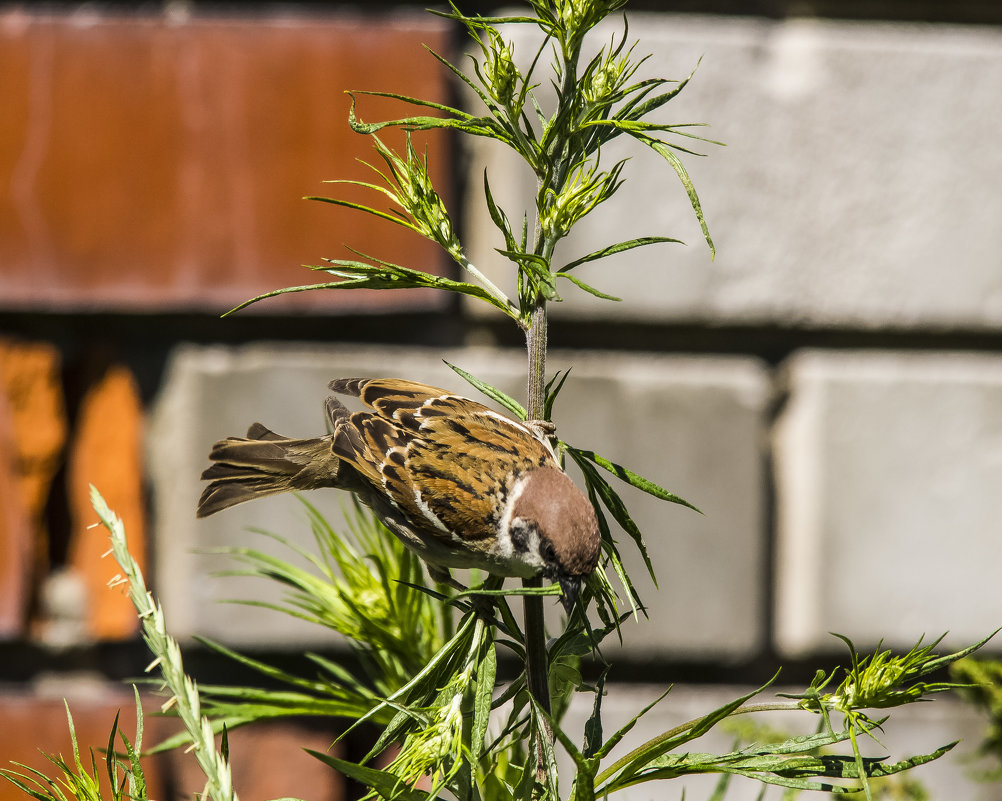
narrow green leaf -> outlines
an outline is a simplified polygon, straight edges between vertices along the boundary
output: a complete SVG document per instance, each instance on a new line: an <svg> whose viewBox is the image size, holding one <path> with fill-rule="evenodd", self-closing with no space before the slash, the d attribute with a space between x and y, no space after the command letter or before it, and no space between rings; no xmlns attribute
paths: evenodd
<svg viewBox="0 0 1002 801"><path fill-rule="evenodd" d="M493 222L503 236L508 250L522 252L519 248L514 237L508 218L504 211L497 206L490 188L487 169L485 168L483 176L483 181L485 197L489 213Z"/></svg>
<svg viewBox="0 0 1002 801"><path fill-rule="evenodd" d="M568 272L576 267L588 262L594 261L629 250L654 244L667 243L685 244L680 240L668 237L654 236L645 236L611 245L572 261L560 268L558 272L562 274Z"/></svg>
<svg viewBox="0 0 1002 801"><path fill-rule="evenodd" d="M20 763L12 762L11 764L30 772L33 776L6 769L0 769L0 775L24 793L39 801L65 801L65 796L56 784L41 772ZM47 787L49 792L42 792L38 787ZM26 783L30 781L35 783L36 788Z"/></svg>
<svg viewBox="0 0 1002 801"><path fill-rule="evenodd" d="M476 673L476 691L474 699L473 722L471 734L471 761L474 771L479 763L490 718L497 667L495 644L488 639L483 646L483 652L477 666Z"/></svg>
<svg viewBox="0 0 1002 801"><path fill-rule="evenodd" d="M113 798L118 795L118 775L116 759L115 737L119 730L119 726L120 710L117 710L111 730L105 757L107 773L111 784Z"/></svg>
<svg viewBox="0 0 1002 801"><path fill-rule="evenodd" d="M512 587L494 590L480 589L472 589L456 593L452 598L459 598L481 596L558 596L562 595L562 590L558 583L537 587Z"/></svg>
<svg viewBox="0 0 1002 801"><path fill-rule="evenodd" d="M484 29L505 24L514 24L518 23L540 25L540 18L525 16L479 16L473 17L467 16L458 11L449 12L429 7L428 12L434 15L460 22L472 28L479 28Z"/></svg>
<svg viewBox="0 0 1002 801"><path fill-rule="evenodd" d="M139 745L134 746L124 734L120 732L120 737L124 744L129 762L127 770L128 792L127 799L145 799L147 795L147 788L145 776L139 757Z"/></svg>
<svg viewBox="0 0 1002 801"><path fill-rule="evenodd" d="M349 125L354 132L367 135L372 135L387 127L401 127L409 130L454 129L475 135L498 139L507 142L508 138L496 121L489 118L478 118L461 112L457 113L458 119L429 116L414 116L372 123L363 122L355 116L355 100L352 94L352 102L349 113ZM450 108L427 103L419 103L444 110ZM407 102L411 99L401 95L396 98ZM456 109L449 112L456 113Z"/></svg>
<svg viewBox="0 0 1002 801"><path fill-rule="evenodd" d="M670 101L682 91L693 77L701 62L701 57L687 77L677 82L660 79L648 79L657 82L657 86L673 82L677 85L672 89L640 103L628 104L619 110L617 117L623 119L641 119Z"/></svg>
<svg viewBox="0 0 1002 801"><path fill-rule="evenodd" d="M594 487L596 493L615 520L634 541L638 549L652 579L657 587L657 578L640 530L630 515L626 506L620 497L600 475L584 455L569 446L567 451L580 468L590 486Z"/></svg>
<svg viewBox="0 0 1002 801"><path fill-rule="evenodd" d="M590 294L599 298L612 301L621 302L622 298L604 293L575 276L568 273L561 273L557 272L556 276L562 278L568 279L580 288Z"/></svg>
<svg viewBox="0 0 1002 801"><path fill-rule="evenodd" d="M482 393L510 411L520 420L525 420L527 415L525 408L515 400L495 387L486 383L459 367L443 360L446 365Z"/></svg>
<svg viewBox="0 0 1002 801"><path fill-rule="evenodd" d="M216 641L199 635L194 635L194 639L202 645L235 662L251 669L270 679L314 692L322 692L329 689L330 685L326 683L302 678L264 662L239 653Z"/></svg>
<svg viewBox="0 0 1002 801"><path fill-rule="evenodd" d="M943 746L930 753L917 755L899 762L890 764L878 763L872 765L870 775L873 779L895 774L936 760L953 749L960 741L958 740Z"/></svg>
<svg viewBox="0 0 1002 801"><path fill-rule="evenodd" d="M340 277L340 281L279 289L257 296L238 305L222 316L228 316L264 299L290 293L328 289L397 289L430 288L471 296L486 302L503 311L509 316L515 318L518 314L506 302L479 286L442 277L409 268L382 263L378 266L351 260L328 260L328 265L313 265L310 269L325 271Z"/></svg>
<svg viewBox="0 0 1002 801"><path fill-rule="evenodd" d="M531 741L533 748L539 748L542 753L546 782L546 788L549 793L549 798L555 801L559 798L557 766L553 744L548 732L557 733L557 729L547 714L530 694L529 699L534 731L534 735ZM536 760L531 757L526 761L533 764Z"/></svg>
<svg viewBox="0 0 1002 801"><path fill-rule="evenodd" d="M959 651L932 659L924 665L922 671L916 675L925 675L929 673L943 668L967 656L983 647L986 643L996 636L1002 629L1000 627L981 640ZM954 687L958 687L962 685L954 685Z"/></svg>
<svg viewBox="0 0 1002 801"><path fill-rule="evenodd" d="M697 507L640 475L589 450L576 449L566 446L570 450L575 452L611 473L623 481L645 492L663 500L681 505L703 514Z"/></svg>
<svg viewBox="0 0 1002 801"><path fill-rule="evenodd" d="M660 140L643 134L635 134L635 138L647 145L664 158L672 167L682 183L689 198L692 209L695 213L703 234L711 253L711 257L715 256L715 248L706 223L696 189L680 159L673 153L668 145Z"/></svg>
<svg viewBox="0 0 1002 801"><path fill-rule="evenodd" d="M572 368L569 368L565 371L558 371L545 386L544 414L543 420L552 420L552 411L557 397L562 389L567 378L570 374Z"/></svg>
<svg viewBox="0 0 1002 801"><path fill-rule="evenodd" d="M603 744L603 729L601 712L602 700L605 690L605 682L610 668L606 665L597 682L592 712L584 726L584 733L583 754L587 757L601 756L601 751Z"/></svg>
<svg viewBox="0 0 1002 801"><path fill-rule="evenodd" d="M396 93L370 90L351 90L345 93L351 95L354 104L356 95L388 98L398 100L416 106L430 108L448 113L459 119L468 120L475 119L474 116L460 109L429 100Z"/></svg>
<svg viewBox="0 0 1002 801"><path fill-rule="evenodd" d="M635 619L639 619L639 612L644 607L626 571L612 535L594 487L589 484L587 488L589 499L595 511L602 541L602 548L624 588L631 606L631 612ZM605 600L611 608L616 609L615 596L606 580Z"/></svg>
<svg viewBox="0 0 1002 801"><path fill-rule="evenodd" d="M325 203L360 211L375 217L380 218L420 234L422 233L421 229L409 222L402 216L396 213L382 211L366 205L341 199L322 196L305 196L301 199ZM372 186L374 190L389 194L385 188ZM365 185L360 182L349 182L358 185ZM322 267L318 269L327 269Z"/></svg>
<svg viewBox="0 0 1002 801"><path fill-rule="evenodd" d="M305 749L311 755L348 777L377 792L384 798L400 801L426 801L427 793L409 788L400 777L388 771L380 770L337 758L311 749Z"/></svg>
<svg viewBox="0 0 1002 801"><path fill-rule="evenodd" d="M760 693L775 681L778 673L770 681L758 688L727 703L698 719L649 740L636 748L601 773L597 778L598 782L611 779L601 790L608 792L628 786L632 777L663 755L686 743L703 735L745 703L751 698Z"/></svg>
<svg viewBox="0 0 1002 801"><path fill-rule="evenodd" d="M672 684L667 689L653 701L640 710L632 719L618 729L606 742L602 744L596 755L603 758L609 754L635 726L641 719L667 696L673 688Z"/></svg>

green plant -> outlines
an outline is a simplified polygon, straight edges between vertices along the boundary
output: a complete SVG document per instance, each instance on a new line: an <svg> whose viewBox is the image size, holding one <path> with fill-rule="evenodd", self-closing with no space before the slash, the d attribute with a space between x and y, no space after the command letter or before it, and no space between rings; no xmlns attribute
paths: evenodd
<svg viewBox="0 0 1002 801"><path fill-rule="evenodd" d="M137 726L134 742L130 742L124 733L119 730L117 714L113 724L104 759L104 773L107 777L107 791L102 787L101 772L95 754L91 750L89 770L82 759L71 712L67 703L66 710L73 757L72 765L60 755L43 754L59 771L61 778L55 781L40 771L17 762L14 770L0 768L0 774L22 791L38 801L67 801L71 798L80 801L102 801L107 798L113 801L144 801L148 798L146 780L139 758L143 734L143 711L138 691L134 688L136 704ZM116 754L116 734L120 738L125 751L124 760Z"/></svg>
<svg viewBox="0 0 1002 801"><path fill-rule="evenodd" d="M979 755L988 761L990 766L979 771L978 777L984 781L996 782L1002 780L1002 659L978 659L969 657L950 665L950 677L962 684L961 697L981 711L987 719L987 726L979 750Z"/></svg>
<svg viewBox="0 0 1002 801"><path fill-rule="evenodd" d="M316 757L369 787L376 796L416 801L446 790L461 799L601 798L637 784L708 773L720 774L719 799L735 774L787 789L791 795L803 790L827 790L838 794L863 790L869 798L881 798L892 792L917 792L914 783L870 787L871 780L893 776L947 753L956 743L894 763L861 755L857 743L885 725L887 717L874 718L867 712L919 701L960 685L925 681L925 677L973 653L984 641L943 657L931 653L936 644L917 645L901 657L884 650L861 657L847 639L850 667L819 673L805 691L775 702L750 703L773 682L644 742L616 759L611 755L638 722L669 694L669 690L611 735L603 731L601 709L607 670L593 687L582 682L577 663L617 626L591 631L578 616L548 647L554 714L548 716L530 696L523 676L497 692L497 647L502 646L524 659L524 647L504 595L496 596L499 620L488 621L461 598L453 600L462 613L454 633L402 686L380 692L336 665L312 656L320 674L314 680L295 676L221 649L267 676L289 684L290 690L196 686L184 674L178 645L165 634L165 622L127 549L122 523L94 492L94 507L111 535L113 552L120 563L143 622L144 635L171 698L166 706L177 711L188 733L163 747L190 743L209 778L207 793L213 799L234 799L225 756L214 750L211 734L260 719L291 714L336 716L354 721L348 731L366 719L384 727L370 753L357 763L315 752ZM723 754L701 753L690 746L720 724L744 715L776 711L813 713L819 720L814 735L769 737ZM317 579L313 574L251 549L238 549L250 572L277 579L294 588L282 610L300 617L306 598L319 608L320 595L301 589ZM314 619L347 634L363 653L392 642L384 627L368 625L366 608L354 603L341 615ZM571 692L592 693L593 707L580 745L558 724ZM333 552L355 550L349 539L327 527L307 504L313 524L327 539L323 547ZM556 768L555 750L546 733L550 731L574 762L574 773L560 790ZM396 557L371 553L370 578L401 570ZM448 619L446 599L423 585L423 579L407 589L432 599L443 624ZM383 769L366 764L393 743L401 743L397 756ZM534 734L546 760L541 782L528 734ZM394 594L401 588L379 581L377 593ZM430 776L432 791L416 791L412 785ZM341 575L345 592L351 593L351 570ZM832 754L830 749L849 743L849 754ZM380 538L393 550L395 539L385 531ZM369 597L370 604L388 603L390 599Z"/></svg>
<svg viewBox="0 0 1002 801"><path fill-rule="evenodd" d="M806 691L778 702L751 704L772 682L619 754L614 753L653 704L611 734L602 725L602 704L609 666L604 664L600 644L644 608L620 556L613 523L625 532L654 576L641 533L608 475L675 505L692 505L620 464L554 437L555 448L579 467L600 523L604 557L563 628L547 640L541 598L560 591L528 579L522 588L507 588L489 576L471 592L448 596L426 583L418 561L367 516L357 516L354 537L333 529L307 504L318 552L294 552L306 568L247 547L230 551L243 571L281 582L288 594L278 609L343 633L367 669L362 677L318 656L308 656L314 676L299 676L209 644L287 688L194 687L181 668L180 655L124 546L120 522L95 495L95 508L109 531L144 625L144 633L209 782L210 798L234 798L225 761L213 747L211 734L268 717L296 714L331 716L382 727L371 753L355 762L316 753L316 757L370 788L371 795L407 801L446 796L483 801L567 798L588 801L637 785L697 774L720 774L719 799L735 774L788 789L874 793L870 780L901 772L942 756L953 744L895 763L862 756L858 742L886 723L867 712L913 702L956 685L923 681L929 671L946 666L982 645L939 657L920 644L902 657L883 651L862 658L849 641L850 667L837 674L819 674ZM616 299L577 278L575 268L628 250L678 241L659 234L621 241L584 255L563 256L557 246L580 220L615 195L625 179L626 161L603 165L602 147L624 135L659 154L681 182L709 246L713 247L695 190L680 159L696 136L690 126L651 121L690 80L636 79L639 66L626 28L588 59L582 55L586 36L626 0L530 0L526 16L484 17L463 15L456 7L444 15L465 27L475 44L469 74L439 54L432 54L480 99L479 113L399 95L389 97L436 113L373 123L359 120L352 96L351 127L371 137L382 164L366 187L391 209L333 198L319 200L392 221L439 244L469 280L446 278L358 253L357 260L328 260L313 268L334 280L273 291L246 303L293 291L432 287L482 301L508 317L526 334L527 390L524 404L455 366L457 373L512 414L530 421L549 421L568 374L546 375L548 304L561 301L560 280L601 298ZM516 153L538 178L527 212L500 208L484 175L484 202L516 277L514 297L508 297L469 261L447 207L430 181L426 160L413 145L412 132L437 128L493 139ZM762 710L816 715L816 733L739 747L725 754L700 753L695 743L723 721ZM562 716L574 692L591 694L593 711L577 737L561 728ZM541 43L524 59L518 59L504 30L519 25L538 28ZM499 648L526 666L523 673L504 687L496 680ZM549 107L536 91L548 52L554 98ZM377 136L385 128L403 129L403 152L394 151ZM583 681L579 665L585 657L597 661L601 676L593 686ZM511 595L523 595L524 622L519 623L508 602ZM556 750L567 752L572 772L558 777ZM392 745L397 755L381 768L373 762ZM415 789L420 780L431 781L431 790ZM617 577L621 596L608 580Z"/></svg>

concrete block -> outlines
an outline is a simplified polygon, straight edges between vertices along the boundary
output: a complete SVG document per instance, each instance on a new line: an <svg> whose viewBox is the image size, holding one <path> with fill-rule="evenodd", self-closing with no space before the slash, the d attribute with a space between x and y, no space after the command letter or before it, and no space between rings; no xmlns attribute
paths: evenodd
<svg viewBox="0 0 1002 801"><path fill-rule="evenodd" d="M787 653L840 648L826 632L836 631L854 639L858 646L874 646L879 639L896 648L909 648L920 636L933 637L948 631L947 646L958 646L978 640L1002 624L1002 594L997 576L1002 544L999 537L1002 503L1002 357L961 353L827 353L806 351L795 356L784 366L789 397L776 431L775 456L778 493L777 644Z"/></svg>
<svg viewBox="0 0 1002 801"><path fill-rule="evenodd" d="M978 712L954 698L939 696L931 703L916 704L891 710L891 719L879 736L886 749L866 740L859 745L866 756L887 756L892 763L961 740L960 744L943 758L901 775L922 784L932 799L997 799L1000 783L980 784L972 779L975 751L986 727ZM751 687L675 685L667 696L645 716L602 763L605 768L646 741L678 725L697 718L755 689ZM730 753L740 728L756 724L786 736L814 733L819 719L811 713L798 711L761 713L734 718L717 726L704 736L679 749L702 753ZM671 675L664 675L662 684L629 685L611 684L603 701L603 730L607 738L660 695L671 681ZM623 801L647 801L654 798L681 798L684 786L686 798L708 799L719 776L710 775L687 777L638 785L615 795ZM584 723L592 712L593 696L584 692L575 696L562 725L579 747ZM760 801L761 783L735 775L725 796L728 801ZM752 702L770 703L785 700L775 696L775 691L800 692L804 687L771 689L754 698ZM560 761L561 776L568 779L561 789L568 790L574 767L567 757ZM781 801L783 788L772 787L765 791L764 801ZM744 728L745 743L765 737L764 730L752 735Z"/></svg>
<svg viewBox="0 0 1002 801"><path fill-rule="evenodd" d="M562 438L592 449L647 476L701 507L707 516L661 502L623 485L623 494L645 536L660 579L660 592L655 592L626 536L622 548L654 621L626 624L626 651L634 657L744 657L761 646L764 599L760 580L763 566L761 431L768 385L761 367L754 360L552 353L550 370L575 367L554 412ZM217 605L220 598L263 597L260 584L210 580L207 574L230 564L218 557L192 554L192 550L239 544L268 547L264 538L245 532L249 526L274 531L310 547L311 539L301 507L290 497L263 499L197 522L193 512L201 488L198 478L213 440L241 432L255 419L293 437L315 435L323 430L321 407L329 378L350 375L403 375L477 396L441 362L443 358L523 398L524 354L518 351L387 349L256 345L242 348L184 347L175 353L151 424L150 463L155 494L157 587L173 632L185 637L196 632L238 643L283 645L331 641L328 633L259 608ZM345 498L340 492L318 491L309 496L337 525Z"/></svg>
<svg viewBox="0 0 1002 801"><path fill-rule="evenodd" d="M727 143L725 147L678 139L709 158L680 154L698 190L718 254L712 262L678 179L661 158L623 138L603 150L603 165L630 155L624 186L610 203L593 212L557 250L558 259L566 262L616 241L644 235L674 236L689 244L643 247L578 269L581 278L626 302L605 302L561 283L567 302L553 307L556 317L634 319L666 322L870 327L992 327L1002 322L1002 286L997 278L1002 249L1002 190L1002 154L996 135L1002 113L1002 33L990 28L842 22L807 19L781 21L633 13L629 33L641 40L634 53L652 55L636 77L684 78L702 58L691 83L656 115L660 122L710 124L691 131ZM468 205L473 259L499 286L512 287L511 266L492 250L502 244L480 196L483 170L487 165L495 198L516 222L535 194L535 181L505 149L478 138L468 174L475 190ZM523 63L535 53L528 26L508 32ZM596 33L594 47L608 42L619 22ZM545 85L545 55L533 77Z"/></svg>

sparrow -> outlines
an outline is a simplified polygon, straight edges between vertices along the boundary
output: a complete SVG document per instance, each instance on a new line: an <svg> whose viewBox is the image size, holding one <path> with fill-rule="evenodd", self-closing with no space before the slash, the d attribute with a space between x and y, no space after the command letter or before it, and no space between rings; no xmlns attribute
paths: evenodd
<svg viewBox="0 0 1002 801"><path fill-rule="evenodd" d="M600 553L600 534L595 512L587 497L564 472L542 427L517 421L472 400L435 387L401 379L344 378L329 382L333 393L359 398L366 410L352 413L333 395L324 404L331 434L310 439L288 439L255 422L244 438L230 437L215 443L208 457L213 464L200 477L210 482L198 502L197 517L205 517L237 504L277 493L332 487L355 493L403 543L424 560L433 579L454 585L449 568L477 568L499 576L528 578L538 576L557 581L563 590L562 604L571 613L582 582L596 567Z"/></svg>

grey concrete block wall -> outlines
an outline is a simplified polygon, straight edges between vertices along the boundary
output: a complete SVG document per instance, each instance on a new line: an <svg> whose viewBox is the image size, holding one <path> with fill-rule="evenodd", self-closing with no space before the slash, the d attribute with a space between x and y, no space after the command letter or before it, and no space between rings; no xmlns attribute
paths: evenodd
<svg viewBox="0 0 1002 801"><path fill-rule="evenodd" d="M687 16L632 13L630 34L641 39L635 54L653 54L638 77L683 78L703 58L688 87L658 113L659 122L711 124L694 132L726 143L726 148L680 139L709 157L682 156L698 190L718 251L712 263L682 188L667 164L641 147L609 146L602 159L608 166L627 154L626 183L611 203L588 216L557 253L567 260L617 241L643 235L674 235L689 244L646 247L579 269L581 277L626 302L603 302L562 283L568 303L555 305L555 316L737 324L765 324L875 328L988 329L1002 322L1002 154L997 135L1002 119L1002 31L993 28ZM496 198L516 221L535 190L533 180L504 149L477 138L469 174L474 202L467 203L473 260L501 286L512 286L511 268L491 249L501 244L480 197L483 165L487 166ZM510 30L517 56L527 61L534 51L527 26ZM619 27L610 24L595 39L596 46L607 41Z"/></svg>
<svg viewBox="0 0 1002 801"><path fill-rule="evenodd" d="M763 647L766 592L761 580L765 561L762 431L769 390L766 372L756 360L559 352L551 354L550 369L574 368L554 413L562 437L578 446L590 448L651 478L703 508L705 517L623 486L623 495L643 531L660 579L660 592L652 587L629 539L621 535L622 550L654 620L626 626L626 649L636 657L745 659ZM267 610L216 603L226 597L260 598L264 583L209 578L208 573L229 565L225 559L192 551L230 545L270 546L265 538L246 532L247 527L266 528L307 546L311 540L302 510L291 496L262 499L197 522L193 514L211 442L228 435L240 434L256 419L291 437L317 435L324 429L321 408L329 378L348 375L402 375L476 396L441 360L446 359L518 396L524 396L524 353L483 349L441 350L255 345L238 348L184 346L172 359L149 433L150 466L155 496L157 589L173 631L182 638L198 633L241 644L327 643L330 634ZM342 493L319 490L308 497L335 520L340 518Z"/></svg>
<svg viewBox="0 0 1002 801"><path fill-rule="evenodd" d="M881 638L889 647L908 648L923 634L931 638L949 631L945 645L962 646L987 635L1002 623L1002 584L999 580L1002 541L1002 357L967 353L834 352L808 351L796 355L784 367L788 401L777 427L775 446L778 521L776 638L781 651L793 655L832 647L828 631L837 631L871 647Z"/></svg>

